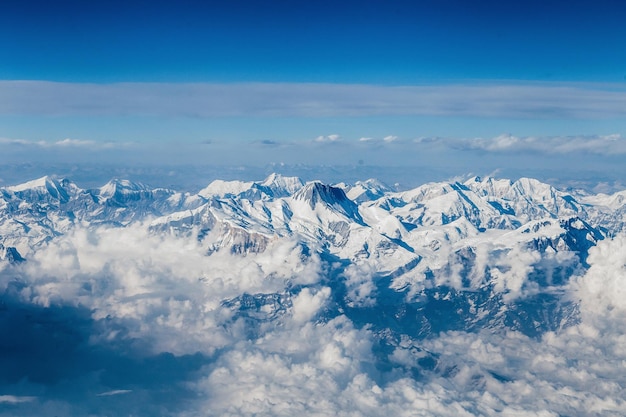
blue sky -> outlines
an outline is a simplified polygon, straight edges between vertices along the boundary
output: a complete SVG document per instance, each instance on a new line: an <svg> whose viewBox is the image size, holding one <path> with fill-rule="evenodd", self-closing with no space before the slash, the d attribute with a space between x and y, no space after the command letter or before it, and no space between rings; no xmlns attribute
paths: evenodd
<svg viewBox="0 0 626 417"><path fill-rule="evenodd" d="M483 147L481 152L525 152L536 155L537 149L524 146L539 137L555 145L546 149L568 149L560 154L584 156L585 149L559 146L563 138L573 137L576 143L610 137L611 148L602 147L598 154L623 154L626 134L626 34L624 7L618 1L524 2L435 0L418 2L348 1L299 1L149 2L17 1L5 3L0 18L0 142L6 162L34 156L33 148L46 158L103 157L102 148L155 154L154 162L173 158L239 164L276 162L311 163L339 163L342 158L328 158L329 149L311 152L312 147L331 142L343 142L346 163L364 159L379 164L411 164L415 155L433 152L422 138L438 138L441 150L458 159L476 157L458 150L469 140L495 140L503 134L519 138L514 147ZM258 143L278 145L257 150L246 158L241 146L251 149ZM63 143L61 156L51 153L59 143ZM331 136L338 140L319 140Z"/></svg>
<svg viewBox="0 0 626 417"><path fill-rule="evenodd" d="M1 19L1 33L5 41L0 48L3 59L0 76L5 79L37 79L74 82L164 81L185 82L235 82L240 81L417 84L455 80L524 80L624 82L626 52L620 45L626 37L623 6L618 1L522 2L437 0L416 2L350 1L282 1L260 2L256 1L108 2L34 2L26 0L5 5Z"/></svg>

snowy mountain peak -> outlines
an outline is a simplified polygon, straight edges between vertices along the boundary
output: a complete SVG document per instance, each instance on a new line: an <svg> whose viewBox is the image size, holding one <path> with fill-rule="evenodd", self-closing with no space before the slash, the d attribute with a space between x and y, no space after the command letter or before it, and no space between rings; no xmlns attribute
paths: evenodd
<svg viewBox="0 0 626 417"><path fill-rule="evenodd" d="M206 198L212 197L235 196L249 190L254 184L254 182L248 182L233 180L235 181L215 180L197 194Z"/></svg>
<svg viewBox="0 0 626 417"><path fill-rule="evenodd" d="M72 193L78 190L78 187L70 181L66 179L60 179L53 176L46 176L14 186L6 187L7 190L24 197L33 199L50 198L57 200L61 203L65 203L69 200Z"/></svg>
<svg viewBox="0 0 626 417"><path fill-rule="evenodd" d="M577 201L574 197L547 184L533 178L521 178L515 181L503 179L488 178L478 181L477 177L465 182L466 186L479 196L484 198L501 211L513 215L520 216L523 221L548 217L556 218L562 215L570 216L579 215L585 211L584 206Z"/></svg>
<svg viewBox="0 0 626 417"><path fill-rule="evenodd" d="M295 193L294 199L299 200L304 200L310 203L312 208L319 203L324 203L330 205L340 204L348 202L351 202L343 191L339 188L324 184L317 181L306 183L302 189Z"/></svg>
<svg viewBox="0 0 626 417"><path fill-rule="evenodd" d="M476 177L467 181L430 183L405 192L390 190L374 180L336 186L273 175L259 182L215 181L199 194L182 193L117 179L100 188L81 190L67 180L48 177L0 190L0 323L6 334L4 398L0 400L11 415L52 415L64 404L43 397L47 390L40 381L51 381L51 392L64 400L87 396L104 405L123 397L119 412L99 413L94 404L65 411L64 415L127 415L160 398L202 400L197 410L167 409L157 404L139 415L196 415L210 409L214 414L291 415L305 408L321 415L340 415L344 405L357 415L399 414L484 415L540 414L569 415L581 408L581 415L626 415L623 350L600 362L595 359L623 344L626 305L623 301L624 239L622 235L626 222L626 191L612 196L571 195L530 178L514 181ZM309 388L323 387L320 396L312 396ZM203 387L189 394L178 387ZM293 407L280 402L282 398L294 399ZM316 408L317 404L332 401L327 408ZM447 395L449 387L460 392Z"/></svg>
<svg viewBox="0 0 626 417"><path fill-rule="evenodd" d="M5 188L11 191L18 192L35 189L42 188L46 188L47 183L55 179L51 176L45 176L40 178L25 182L25 183L7 187Z"/></svg>
<svg viewBox="0 0 626 417"><path fill-rule="evenodd" d="M273 197L281 197L291 195L298 191L304 186L304 182L299 177L286 177L276 173L272 173L259 185L265 187L271 191Z"/></svg>
<svg viewBox="0 0 626 417"><path fill-rule="evenodd" d="M375 179L369 179L365 181L357 181L353 187L346 187L347 190L346 195L352 200L358 203L366 201L372 201L382 197L388 192L393 191L390 187Z"/></svg>
<svg viewBox="0 0 626 417"><path fill-rule="evenodd" d="M531 178L524 178L519 179L513 183L512 187L521 194L530 195L537 197L546 198L551 198L558 192L555 188L548 184L542 182L538 180Z"/></svg>
<svg viewBox="0 0 626 417"><path fill-rule="evenodd" d="M7 247L0 243L0 261L5 261L9 263L13 263L14 264L24 262L25 260L21 255L16 248L11 246Z"/></svg>
<svg viewBox="0 0 626 417"><path fill-rule="evenodd" d="M308 183L294 194L293 199L307 202L309 206L313 209L320 204L332 209L338 211L347 216L361 222L361 217L358 212L358 207L353 201L348 198L342 189L315 181Z"/></svg>
<svg viewBox="0 0 626 417"><path fill-rule="evenodd" d="M99 189L98 195L102 197L110 197L116 194L126 194L136 192L149 191L149 188L145 185L141 183L128 180L117 179L113 179Z"/></svg>

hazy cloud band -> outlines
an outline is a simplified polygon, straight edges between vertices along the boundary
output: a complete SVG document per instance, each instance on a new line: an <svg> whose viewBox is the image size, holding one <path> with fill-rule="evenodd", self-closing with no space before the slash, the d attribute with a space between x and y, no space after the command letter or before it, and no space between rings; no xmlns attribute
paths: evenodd
<svg viewBox="0 0 626 417"><path fill-rule="evenodd" d="M626 90L623 86L600 84L473 84L414 86L390 86L346 84L268 83L244 83L222 84L200 83L121 83L107 84L63 83L43 81L0 81L0 115L70 115L74 116L103 115L135 115L208 118L248 116L255 117L348 117L394 115L457 116L557 119L581 119L626 117Z"/></svg>

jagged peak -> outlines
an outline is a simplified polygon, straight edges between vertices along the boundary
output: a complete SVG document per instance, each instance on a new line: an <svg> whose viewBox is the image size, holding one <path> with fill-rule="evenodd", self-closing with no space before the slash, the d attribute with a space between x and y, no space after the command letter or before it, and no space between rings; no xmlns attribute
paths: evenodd
<svg viewBox="0 0 626 417"><path fill-rule="evenodd" d="M312 181L304 185L299 191L294 194L294 199L308 201L313 206L319 202L322 202L331 205L344 202L349 202L354 204L347 196L341 188L331 186L318 181Z"/></svg>
<svg viewBox="0 0 626 417"><path fill-rule="evenodd" d="M486 177L475 176L464 182L464 185L476 192L483 195L488 195L494 197L501 197L510 198L515 195L522 196L526 195L540 198L551 197L555 195L561 194L557 189L552 186L537 179L526 177L522 177L514 181L507 179L498 179L490 176Z"/></svg>
<svg viewBox="0 0 626 417"><path fill-rule="evenodd" d="M340 186L346 193L350 199L359 203L366 201L372 201L382 197L383 197L386 192L394 191L389 186L376 179L371 178L365 181L358 181L351 187L343 184Z"/></svg>
<svg viewBox="0 0 626 417"><path fill-rule="evenodd" d="M269 188L271 190L275 197L290 195L301 189L304 185L304 182L298 177L289 177L276 173L272 173L262 182L260 184L261 186Z"/></svg>
<svg viewBox="0 0 626 417"><path fill-rule="evenodd" d="M112 196L117 193L130 193L135 192L150 191L150 188L144 184L139 182L136 182L124 179L112 179L106 184L98 189L98 195L104 197L108 197Z"/></svg>
<svg viewBox="0 0 626 417"><path fill-rule="evenodd" d="M494 183L512 185L513 181L509 179L502 179L504 178L499 179L489 175L487 176L475 176L471 177L464 182L465 185L470 186L479 184L483 185L496 184Z"/></svg>
<svg viewBox="0 0 626 417"><path fill-rule="evenodd" d="M509 193L513 184L513 181L509 179L500 179L490 176L485 177L475 176L464 182L464 185L481 196L501 197Z"/></svg>
<svg viewBox="0 0 626 417"><path fill-rule="evenodd" d="M50 176L43 176L43 177L15 185L6 187L6 189L15 192L19 192L37 188L41 188L45 187L47 183L51 178Z"/></svg>
<svg viewBox="0 0 626 417"><path fill-rule="evenodd" d="M78 190L78 188L74 183L67 179L51 175L49 175L17 185L6 187L5 189L14 193L34 192L38 194L46 194L61 202L67 202L69 199L69 192L71 191Z"/></svg>
<svg viewBox="0 0 626 417"><path fill-rule="evenodd" d="M622 191L619 191L612 194L607 194L601 193L593 195L585 195L581 197L581 201L587 204L601 206L605 207L610 210L618 210L626 205L626 190Z"/></svg>
<svg viewBox="0 0 626 417"><path fill-rule="evenodd" d="M26 261L15 247L9 246L5 247L4 245L0 243L0 260L4 260L14 264L20 263Z"/></svg>
<svg viewBox="0 0 626 417"><path fill-rule="evenodd" d="M303 201L309 205L311 209L315 210L318 205L322 205L326 208L350 218L361 225L363 221L357 206L352 200L350 200L342 189L316 181L308 183L293 195L293 199Z"/></svg>
<svg viewBox="0 0 626 417"><path fill-rule="evenodd" d="M357 185L365 185L369 187L373 187L383 189L391 189L386 184L379 180L375 178L370 178L364 181L358 181L354 184Z"/></svg>
<svg viewBox="0 0 626 417"><path fill-rule="evenodd" d="M250 181L245 181L233 180L231 181L218 179L213 181L206 187L198 192L198 195L206 198L216 196L237 195L249 190L256 184Z"/></svg>
<svg viewBox="0 0 626 417"><path fill-rule="evenodd" d="M51 186L58 187L71 183L69 180L52 175L48 175L27 182L11 186L6 187L6 189L12 191L17 192L35 189L42 188L46 188Z"/></svg>
<svg viewBox="0 0 626 417"><path fill-rule="evenodd" d="M413 189L398 193L398 197L407 202L418 202L442 196L456 190L452 184L445 182L431 182L429 183L423 184Z"/></svg>
<svg viewBox="0 0 626 417"><path fill-rule="evenodd" d="M545 183L533 178L523 177L515 181L512 186L518 190L528 194L554 194L557 190L549 184Z"/></svg>
<svg viewBox="0 0 626 417"><path fill-rule="evenodd" d="M272 173L268 176L267 176L261 184L267 186L274 184L297 184L304 185L304 183L299 177L293 176L285 176L281 174L277 173Z"/></svg>

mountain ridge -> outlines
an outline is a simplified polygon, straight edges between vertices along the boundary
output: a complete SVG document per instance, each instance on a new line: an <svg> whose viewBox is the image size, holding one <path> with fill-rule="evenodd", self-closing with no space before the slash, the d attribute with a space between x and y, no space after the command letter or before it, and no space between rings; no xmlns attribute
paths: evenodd
<svg viewBox="0 0 626 417"><path fill-rule="evenodd" d="M283 377L301 369L296 385L313 378L317 384L341 387L338 396L365 379L365 399L396 386L393 399L411 386L417 391L434 386L436 399L468 393L462 404L444 415L457 415L468 405L468 415L501 415L513 388L525 393L536 385L525 406L533 406L546 385L533 375L548 375L556 390L566 389L560 398L550 390L536 409L539 413L562 400L558 413L569 416L573 395L584 397L596 386L598 399L613 398L622 379L623 351L604 359L624 337L623 282L626 208L619 192L612 196L565 191L537 181L484 178L423 184L411 190L399 190L372 180L335 184L271 175L264 180L245 182L218 182L191 193L120 180L85 190L68 179L51 176L0 190L0 311L9 344L16 338L18 349L6 349L5 363L14 361L18 352L25 352L19 366L25 379L52 363L45 354L33 362L33 349L55 349L62 368L86 351L96 351L75 366L88 369L72 386L72 401L77 387L92 379L103 387L85 394L120 391L134 402L173 383L170 375L195 362L189 381L196 387L232 375L227 391L261 368L266 377L252 380L250 387L280 384ZM474 400L502 392L493 412L487 413ZM148 369L147 382L127 380L129 363L136 369ZM587 360L588 383L580 386L580 358ZM122 353L120 361L109 362L103 352ZM195 397L214 397L213 385ZM275 394L294 393L294 384ZM508 345L507 361L498 359ZM233 375L223 365L232 360ZM122 375L109 383L110 372ZM55 368L59 379L69 375ZM40 385L25 393L37 395ZM362 415L380 415L378 408ZM151 381L162 374L157 387Z"/></svg>
<svg viewBox="0 0 626 417"><path fill-rule="evenodd" d="M184 193L125 180L112 180L100 188L82 189L68 179L49 176L14 186L0 188L0 241L4 252L0 262L18 265L42 248L77 229L140 227L155 235L165 234L181 241L196 241L209 257L221 252L240 257L270 256L283 241L294 241L301 247L300 263L316 255L326 259L333 289L344 288L345 307L366 308L371 297L403 297L410 306L422 299L437 300L441 293L454 294L458 309L470 311L467 303L482 303L493 323L496 316L514 314L513 306L547 292L553 285L565 285L572 274L587 267L589 249L605 238L624 230L625 204L619 205L621 194L578 197L533 179L513 180L475 177L463 182L428 183L411 190L397 191L375 180L334 185L273 174L261 181L215 181L197 193ZM521 256L528 265L521 269L512 261ZM475 320L465 316L461 321L475 325Z"/></svg>

